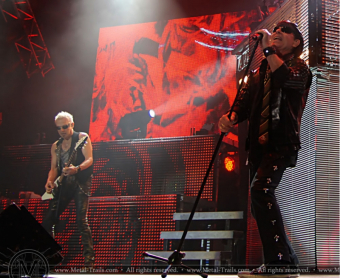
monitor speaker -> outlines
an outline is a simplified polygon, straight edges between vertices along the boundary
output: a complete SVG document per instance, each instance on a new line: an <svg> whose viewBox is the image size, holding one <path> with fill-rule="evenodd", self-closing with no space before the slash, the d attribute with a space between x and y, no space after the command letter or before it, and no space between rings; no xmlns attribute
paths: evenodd
<svg viewBox="0 0 340 278"><path fill-rule="evenodd" d="M26 208L25 206L18 207L14 202L4 210L0 214L0 265L7 266L13 256L20 251L27 250L32 250L37 251L45 257L50 267L52 267L60 263L64 259L60 253L61 247L54 239L41 225Z"/></svg>

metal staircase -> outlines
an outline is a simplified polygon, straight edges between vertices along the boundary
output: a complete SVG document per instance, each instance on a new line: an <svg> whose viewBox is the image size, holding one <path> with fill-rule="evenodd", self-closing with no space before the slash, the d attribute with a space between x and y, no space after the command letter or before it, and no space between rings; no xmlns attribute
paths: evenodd
<svg viewBox="0 0 340 278"><path fill-rule="evenodd" d="M210 260L214 261L214 266L229 265L233 263L238 241L243 240L243 231L230 230L230 220L243 220L243 211L223 211L219 212L197 212L194 216L193 220L198 221L206 221L210 225L219 221L224 221L224 230L202 230L188 231L186 238L186 240L196 240L205 241L202 245L202 250L198 251L186 250L182 250L186 254L183 260L200 260L198 261ZM164 240L164 251L147 251L148 253L167 258L173 253L170 251L166 250L169 245L169 241L172 241L181 239L183 231L179 230L174 231L162 231L160 234L160 238ZM183 221L188 220L190 213L186 212L184 213L174 213L173 220L178 221ZM218 241L217 244L212 244L213 241ZM179 227L178 223L176 221L176 227ZM211 249L219 248L219 250L211 250ZM175 247L176 247L176 244L171 244Z"/></svg>

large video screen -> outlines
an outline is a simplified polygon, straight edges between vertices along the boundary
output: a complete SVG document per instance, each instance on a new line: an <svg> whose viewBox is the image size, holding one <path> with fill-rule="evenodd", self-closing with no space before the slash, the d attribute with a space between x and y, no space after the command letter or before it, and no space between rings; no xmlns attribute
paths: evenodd
<svg viewBox="0 0 340 278"><path fill-rule="evenodd" d="M219 133L217 123L220 116L230 108L237 91L235 78L236 70L236 58L230 52L250 33L249 22L249 15L245 11L219 14L129 25L100 28L99 36L91 113L90 134L93 141L106 141L120 139L168 137L181 136L188 136L199 131L211 133ZM232 132L228 136L234 140L238 139Z"/></svg>

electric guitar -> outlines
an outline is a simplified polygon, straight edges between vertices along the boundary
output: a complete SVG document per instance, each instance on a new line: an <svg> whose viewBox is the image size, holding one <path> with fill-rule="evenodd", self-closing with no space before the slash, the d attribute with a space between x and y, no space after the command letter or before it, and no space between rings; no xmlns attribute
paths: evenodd
<svg viewBox="0 0 340 278"><path fill-rule="evenodd" d="M43 200L47 200L54 199L58 194L58 189L62 183L65 176L62 173L54 182L54 188L52 189L52 193L49 193L45 192L41 198ZM65 167L69 167L70 166L72 161L78 150L79 149L83 147L87 140L88 136L84 136L77 142L72 153L69 158L69 159L66 164Z"/></svg>

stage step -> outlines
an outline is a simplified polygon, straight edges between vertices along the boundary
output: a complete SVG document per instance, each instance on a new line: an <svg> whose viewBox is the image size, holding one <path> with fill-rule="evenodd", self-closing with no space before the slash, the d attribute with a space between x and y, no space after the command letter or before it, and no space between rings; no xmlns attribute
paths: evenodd
<svg viewBox="0 0 340 278"><path fill-rule="evenodd" d="M221 260L221 254L225 260L231 259L231 252L219 251L209 251L211 252L203 251L181 251L185 253L185 258L184 256L183 260ZM147 251L147 253L149 253L153 255L165 258L167 258L174 252L170 251ZM147 257L143 257L146 259L151 259L153 258Z"/></svg>
<svg viewBox="0 0 340 278"><path fill-rule="evenodd" d="M222 211L218 212L196 212L194 215L193 220L226 220L239 219L243 219L243 211ZM187 213L174 213L173 219L176 220L188 220L190 213L186 212Z"/></svg>
<svg viewBox="0 0 340 278"><path fill-rule="evenodd" d="M239 231L232 231L228 230L224 231L220 231L216 230L217 231L188 231L187 236L186 234L186 239L238 239L243 237L243 232ZM181 239L183 232L184 231L162 231L160 237L162 239Z"/></svg>

